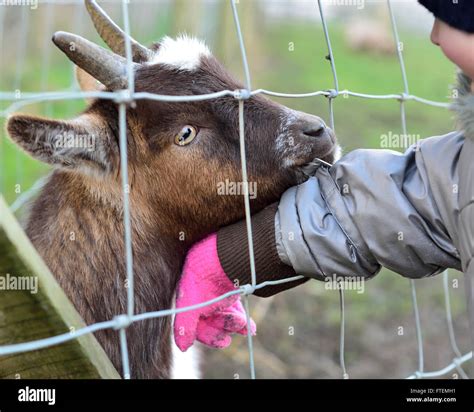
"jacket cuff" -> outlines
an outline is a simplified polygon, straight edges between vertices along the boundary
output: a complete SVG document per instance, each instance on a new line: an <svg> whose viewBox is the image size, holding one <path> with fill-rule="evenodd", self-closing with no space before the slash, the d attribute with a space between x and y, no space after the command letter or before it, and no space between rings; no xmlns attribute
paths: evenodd
<svg viewBox="0 0 474 412"><path fill-rule="evenodd" d="M252 226L257 284L267 281L279 280L296 276L296 272L292 268L281 261L277 251L275 239L275 215L279 204L274 203L252 217ZM217 251L220 262L229 279L239 285L251 284L251 275L246 224L244 220L222 228L217 232ZM268 297L306 282L309 278L305 278L277 285L272 285L256 290L254 294L261 297Z"/></svg>

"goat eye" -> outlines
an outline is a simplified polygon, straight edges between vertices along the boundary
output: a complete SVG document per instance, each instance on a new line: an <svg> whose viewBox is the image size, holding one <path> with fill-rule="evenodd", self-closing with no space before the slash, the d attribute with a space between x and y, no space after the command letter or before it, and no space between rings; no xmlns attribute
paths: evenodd
<svg viewBox="0 0 474 412"><path fill-rule="evenodd" d="M175 136L175 144L182 146L186 145L192 142L196 136L197 135L197 131L195 127L188 125L184 127L183 127L179 133Z"/></svg>

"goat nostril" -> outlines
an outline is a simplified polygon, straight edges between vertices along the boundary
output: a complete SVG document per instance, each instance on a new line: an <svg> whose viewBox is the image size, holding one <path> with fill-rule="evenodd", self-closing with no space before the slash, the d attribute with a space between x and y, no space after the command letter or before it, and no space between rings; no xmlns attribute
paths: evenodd
<svg viewBox="0 0 474 412"><path fill-rule="evenodd" d="M316 127L310 128L302 133L304 133L304 135L312 137L320 137L324 135L326 130L326 128L324 124L322 124Z"/></svg>

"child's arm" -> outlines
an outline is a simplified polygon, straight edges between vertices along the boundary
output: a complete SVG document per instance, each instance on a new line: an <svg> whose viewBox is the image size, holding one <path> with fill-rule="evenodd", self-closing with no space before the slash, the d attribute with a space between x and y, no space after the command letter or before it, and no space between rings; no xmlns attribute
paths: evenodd
<svg viewBox="0 0 474 412"><path fill-rule="evenodd" d="M419 278L436 274L448 267L460 269L456 235L458 200L457 188L458 180L457 165L464 138L460 133L452 133L444 136L425 139L402 154L387 150L358 150L351 152L330 168L320 167L313 178L302 184L286 191L278 204L269 207L252 217L257 284L270 280L278 280L297 275L323 280L328 277L343 276L370 278L378 272L382 265L409 278ZM188 253L187 264L194 267L193 273L183 272L183 280L193 277L195 288L205 284L204 280L212 277L222 287L213 291L214 297L251 282L245 220L219 230L216 240L214 235L200 242L199 248L213 251L211 264L195 247ZM254 292L257 296L268 296L301 283L301 280L291 283L265 287ZM189 315L183 312L177 316L175 326ZM180 292L186 296L189 292L180 287ZM209 318L210 307L204 317ZM182 306L179 298L176 306Z"/></svg>
<svg viewBox="0 0 474 412"><path fill-rule="evenodd" d="M272 222L269 208L254 217L254 243L257 267L257 282L279 279L295 273L322 280L333 275L371 277L377 273L381 265L410 278L419 278L435 274L448 267L460 268L459 255L454 245L456 241L457 177L457 161L464 140L460 133L452 133L445 136L426 139L403 154L385 150L356 150L344 157L330 169L320 168L314 178L299 186L290 188L282 197ZM218 232L217 250L222 267L231 280L238 279L240 284L249 283L250 275L247 255L245 222L239 222ZM282 263L290 267L286 270L282 269Z"/></svg>

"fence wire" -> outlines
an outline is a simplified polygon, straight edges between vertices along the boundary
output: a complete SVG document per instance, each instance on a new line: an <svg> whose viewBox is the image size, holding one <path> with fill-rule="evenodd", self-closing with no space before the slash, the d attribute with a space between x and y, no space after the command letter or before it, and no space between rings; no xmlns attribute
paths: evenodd
<svg viewBox="0 0 474 412"><path fill-rule="evenodd" d="M208 100L230 95L239 101L239 125L240 151L243 185L248 187L245 145L244 120L244 105L246 100L257 94L287 98L300 98L316 96L323 96L328 99L331 128L335 129L333 101L340 95L366 99L397 100L400 104L401 125L403 134L407 135L405 102L410 101L441 108L448 108L448 103L434 101L410 94L400 39L391 1L387 0L387 4L404 87L403 92L383 95L368 94L346 90L339 90L339 81L326 18L321 0L316 0L323 28L333 80L333 88L306 93L283 93L262 89L252 90L250 72L237 8L238 0L230 0L244 70L246 90L225 90L208 94L188 96L174 96L135 92L132 55L131 50L128 0L121 0L125 40L125 51L128 85L127 89L111 92L76 92L71 88L63 91L49 92L43 91L47 81L48 72L43 74L40 93L19 93L21 81L21 70L26 48L26 36L22 37L17 58L17 73L14 83L14 92L0 91L0 101L14 102L0 112L0 117L5 117L22 107L40 102L97 98L113 100L119 107L119 133L121 173L123 197L125 254L127 285L127 313L119 314L109 321L99 322L64 334L27 342L0 346L0 356L36 350L63 343L100 330L113 329L118 330L123 368L122 374L124 379L130 379L131 375L126 330L131 323L149 319L163 317L201 308L235 295L243 295L248 329L250 331L250 313L248 296L263 287L295 281L302 278L302 275L276 281L257 282L253 246L249 191L244 190L244 201L251 275L251 284L243 285L237 289L210 300L186 307L134 314L134 280L132 250L127 159L126 116L127 106L137 100L142 99L171 102L184 102ZM472 358L472 351L462 355L457 345L454 330L449 292L449 276L446 270L443 275L443 287L449 340L454 357L446 367L432 372L424 372L424 359L422 331L416 292L416 281L410 280L410 284L418 348L418 369L406 379L442 377L456 370L461 378L469 379L461 366ZM343 287L339 291L341 320L340 327L340 358L341 376L345 379L349 378L345 362L345 304ZM21 194L10 207L14 213L25 204L44 184L46 178L41 178L27 191ZM252 336L248 334L247 340L248 344L250 375L252 379L256 378ZM28 14L25 6L21 17L22 33L26 33L28 25ZM48 6L47 25L51 23L52 6ZM49 68L50 57L48 53L43 57L45 65ZM5 16L0 6L0 24ZM0 156L4 155L0 146Z"/></svg>

